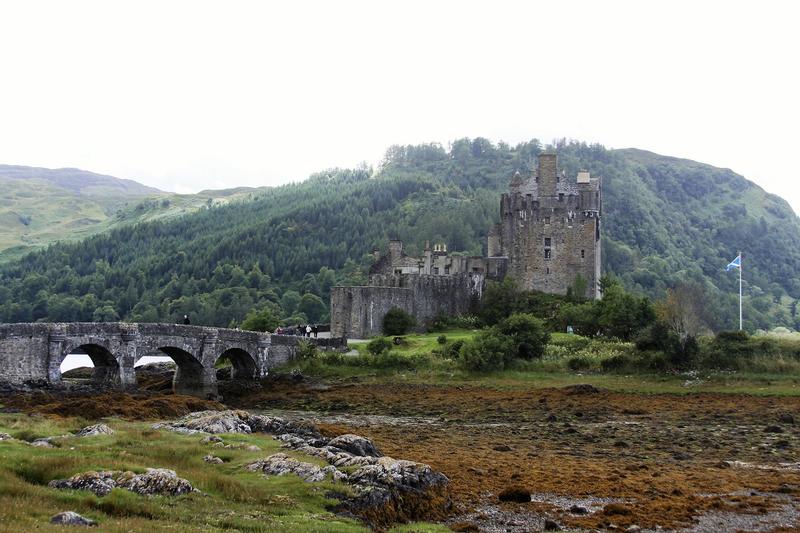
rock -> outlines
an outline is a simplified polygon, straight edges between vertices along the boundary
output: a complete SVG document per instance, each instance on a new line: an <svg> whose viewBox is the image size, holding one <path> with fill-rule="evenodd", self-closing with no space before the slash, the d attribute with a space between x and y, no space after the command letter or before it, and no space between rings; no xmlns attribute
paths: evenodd
<svg viewBox="0 0 800 533"><path fill-rule="evenodd" d="M210 454L203 457L203 461L207 463L214 464L223 464L224 462L222 459L213 455Z"/></svg>
<svg viewBox="0 0 800 533"><path fill-rule="evenodd" d="M77 513L72 511L67 511L56 514L51 518L49 523L59 525L92 526L98 525L95 521L84 517Z"/></svg>
<svg viewBox="0 0 800 533"><path fill-rule="evenodd" d="M628 448L629 446L630 445L626 442L621 440L618 440L613 443L614 448L615 447L620 448Z"/></svg>
<svg viewBox="0 0 800 533"><path fill-rule="evenodd" d="M14 438L9 434L0 432L0 441L11 440Z"/></svg>
<svg viewBox="0 0 800 533"><path fill-rule="evenodd" d="M578 384L569 386L563 388L568 394L572 395L595 394L601 391L599 389L589 384Z"/></svg>
<svg viewBox="0 0 800 533"><path fill-rule="evenodd" d="M282 453L278 453L245 466L249 471L260 471L267 475L283 476L289 474L294 474L298 476L306 482L317 482L325 479L325 475L319 467L310 463L302 462L290 457Z"/></svg>
<svg viewBox="0 0 800 533"><path fill-rule="evenodd" d="M629 533L638 533L641 531L641 527L637 525L633 524L624 530Z"/></svg>
<svg viewBox="0 0 800 533"><path fill-rule="evenodd" d="M778 486L777 492L783 494L793 494L800 493L800 486L786 483L785 483Z"/></svg>
<svg viewBox="0 0 800 533"><path fill-rule="evenodd" d="M557 419L556 415L551 413L546 417L546 421L550 423L556 422L557 420Z"/></svg>
<svg viewBox="0 0 800 533"><path fill-rule="evenodd" d="M250 416L246 411L232 410L226 411L202 411L189 414L174 422L165 424L157 424L153 427L170 429L175 431L182 432L181 428L190 432L204 432L213 434L224 433L251 433L252 431L250 426L247 422Z"/></svg>
<svg viewBox="0 0 800 533"><path fill-rule="evenodd" d="M110 493L112 489L116 487L116 483L113 477L115 472L109 471L102 471L98 472L92 471L78 474L66 479L54 480L48 483L48 487L59 489L86 490L91 492L100 497L104 496Z"/></svg>
<svg viewBox="0 0 800 533"><path fill-rule="evenodd" d="M360 436L351 434L343 434L332 439L328 442L328 446L336 448L357 456L364 456L381 457L382 455L370 440Z"/></svg>
<svg viewBox="0 0 800 533"><path fill-rule="evenodd" d="M544 524L544 531L560 531L561 529L560 525L551 519L545 519Z"/></svg>
<svg viewBox="0 0 800 533"><path fill-rule="evenodd" d="M502 452L509 452L513 450L510 446L503 444L504 445L500 445L493 447L494 452L495 451Z"/></svg>
<svg viewBox="0 0 800 533"><path fill-rule="evenodd" d="M692 456L685 452L680 451L673 453L673 459L678 460L688 460L692 459Z"/></svg>
<svg viewBox="0 0 800 533"><path fill-rule="evenodd" d="M526 503L531 501L531 491L525 488L519 487L512 487L504 489L498 496L498 499L503 502L509 502Z"/></svg>
<svg viewBox="0 0 800 533"><path fill-rule="evenodd" d="M155 429L166 429L180 433L191 434L204 432L213 434L224 433L248 433L259 432L277 435L285 433L290 433L317 438L322 437L314 427L307 424L288 421L282 418L262 415L254 415L242 410L227 410L223 411L203 411L192 413L172 422L154 424Z"/></svg>
<svg viewBox="0 0 800 533"><path fill-rule="evenodd" d="M50 438L39 438L30 443L32 445L31 446L47 448L53 448L55 447L51 441Z"/></svg>
<svg viewBox="0 0 800 533"><path fill-rule="evenodd" d="M221 437L214 435L210 435L206 437L204 437L201 441L201 443L205 444L212 443L223 443L223 439Z"/></svg>
<svg viewBox="0 0 800 533"><path fill-rule="evenodd" d="M586 508L578 505L574 505L569 508L569 512L573 514L580 515L584 515L589 513L589 510Z"/></svg>
<svg viewBox="0 0 800 533"><path fill-rule="evenodd" d="M178 477L175 471L168 469L148 469L146 473L135 475L127 479L118 479L118 486L141 495L151 495L156 494L160 495L175 496L196 491L188 481L182 478Z"/></svg>
<svg viewBox="0 0 800 533"><path fill-rule="evenodd" d="M778 419L781 423L788 424L794 424L795 420L793 415L789 413L783 413L779 414Z"/></svg>
<svg viewBox="0 0 800 533"><path fill-rule="evenodd" d="M766 427L765 426L764 431L766 433L783 433L783 429L779 426L775 425L770 425Z"/></svg>
<svg viewBox="0 0 800 533"><path fill-rule="evenodd" d="M64 479L51 481L48 486L58 489L87 490L101 497L110 493L113 488L122 488L143 495L157 494L161 495L174 496L196 491L188 481L178 477L174 471L166 469L149 469L145 474L135 474L131 472L111 471L87 472Z"/></svg>
<svg viewBox="0 0 800 533"><path fill-rule="evenodd" d="M88 426L82 429L76 433L76 436L81 437L86 437L100 435L110 435L114 433L113 429L106 425L101 423L102 424L97 424Z"/></svg>

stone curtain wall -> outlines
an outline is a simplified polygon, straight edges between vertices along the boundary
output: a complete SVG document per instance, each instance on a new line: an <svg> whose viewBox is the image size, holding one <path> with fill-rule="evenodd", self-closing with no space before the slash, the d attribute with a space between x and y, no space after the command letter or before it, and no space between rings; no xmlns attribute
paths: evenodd
<svg viewBox="0 0 800 533"><path fill-rule="evenodd" d="M331 294L331 334L336 337L367 338L381 334L383 318L391 308L399 308L414 316L417 321L417 330L422 331L441 313L450 316L467 313L481 297L485 282L484 275L477 273L444 276L407 274L393 275L374 275L370 277L371 286L347 287L333 287Z"/></svg>

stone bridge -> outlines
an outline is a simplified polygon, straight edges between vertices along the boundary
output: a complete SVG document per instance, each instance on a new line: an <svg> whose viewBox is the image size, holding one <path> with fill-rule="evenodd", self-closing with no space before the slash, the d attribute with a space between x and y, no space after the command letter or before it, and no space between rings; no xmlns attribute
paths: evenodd
<svg viewBox="0 0 800 533"><path fill-rule="evenodd" d="M216 363L225 358L232 364L232 379L256 379L266 376L269 370L292 359L302 338L298 337L192 325L119 323L20 323L16 324L0 324L0 382L15 384L32 384L58 386L62 384L60 366L69 353L84 352L92 359L94 367L92 382L99 387L129 389L136 387L135 363L142 357L149 355L170 356L177 365L173 386L176 392L207 397L217 395ZM321 339L309 339L322 350L346 348L346 338Z"/></svg>

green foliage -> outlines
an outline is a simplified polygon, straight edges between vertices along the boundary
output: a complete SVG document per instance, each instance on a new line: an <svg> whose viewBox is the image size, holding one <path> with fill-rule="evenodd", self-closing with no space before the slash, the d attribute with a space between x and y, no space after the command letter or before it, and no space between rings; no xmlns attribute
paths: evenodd
<svg viewBox="0 0 800 533"><path fill-rule="evenodd" d="M488 226L498 221L497 200L515 170L530 171L543 148L557 150L561 168L571 177L582 167L603 176L603 270L616 275L625 289L660 301L680 280L704 285L712 305L707 323L713 331L737 326L737 275L723 271L739 247L744 248L747 280L744 311L746 329L800 326L795 303L800 297L800 223L787 204L730 171L637 150L607 150L601 146L561 141L547 148L535 140L510 146L479 139L456 139L447 150L439 145L391 146L379 169L330 170L313 175L303 183L255 191L220 191L206 209L208 197L196 198L204 207L180 218L160 218L192 210L172 195L166 208L162 198L122 209L126 221L141 221L77 242L57 244L0 267L0 321L93 320L96 309L110 306L122 320L175 321L186 312L195 323L224 326L269 303L280 305L282 317L298 313L299 295L315 294L327 308L331 284L364 285L372 247L382 246L390 236L404 240L413 255L426 239L448 243L450 249L480 255ZM491 326L515 311L533 313L556 331L559 302L528 294L507 301L490 286L480 320ZM626 317L617 310L596 315L604 334L630 339L637 326L636 311ZM319 302L309 297L302 312L308 321L326 320ZM13 222L28 233L37 228L37 212L18 208L17 213L33 213L28 226ZM571 296L576 301L580 280L575 280ZM78 214L75 204L66 208ZM80 218L97 218L84 212Z"/></svg>
<svg viewBox="0 0 800 533"><path fill-rule="evenodd" d="M396 307L389 310L383 318L382 330L385 335L403 335L409 332L416 324L416 319L405 311Z"/></svg>
<svg viewBox="0 0 800 533"><path fill-rule="evenodd" d="M472 371L479 371L483 372L503 370L511 361L516 350L512 340L499 334L493 330L485 330L477 335L473 340L464 343L460 351L460 360L465 369Z"/></svg>
<svg viewBox="0 0 800 533"><path fill-rule="evenodd" d="M437 343L441 345L445 345L447 342L447 338L445 335L441 335L437 337Z"/></svg>
<svg viewBox="0 0 800 533"><path fill-rule="evenodd" d="M515 346L515 357L523 359L531 359L541 357L544 352L544 349L549 340L550 334L545 330L543 321L530 314L522 313L518 313L512 315L498 323L495 327L497 332L510 338Z"/></svg>
<svg viewBox="0 0 800 533"><path fill-rule="evenodd" d="M301 340L298 344L296 352L297 357L302 360L309 360L318 358L319 354L317 345L307 340Z"/></svg>
<svg viewBox="0 0 800 533"><path fill-rule="evenodd" d="M367 351L374 356L377 356L383 353L387 352L391 350L393 346L392 341L385 337L376 337L370 341L367 345Z"/></svg>
<svg viewBox="0 0 800 533"><path fill-rule="evenodd" d="M265 307L260 310L253 310L246 316L244 321L240 325L241 329L253 331L266 332L272 332L278 327L279 321L278 319L270 309Z"/></svg>

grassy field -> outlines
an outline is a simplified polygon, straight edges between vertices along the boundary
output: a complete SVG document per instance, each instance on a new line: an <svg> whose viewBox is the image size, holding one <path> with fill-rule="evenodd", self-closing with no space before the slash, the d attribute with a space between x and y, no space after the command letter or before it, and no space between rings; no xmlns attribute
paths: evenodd
<svg viewBox="0 0 800 533"><path fill-rule="evenodd" d="M764 367L764 371L745 370L741 371L699 370L684 372L639 371L635 372L605 371L602 362L617 356L633 353L636 348L630 343L596 340L554 332L543 358L531 361L517 361L513 368L491 373L473 373L463 370L452 357L446 354L447 347L457 342L469 340L476 334L475 330L454 329L442 332L405 335L400 345L394 345L390 353L375 357L368 353L368 343L354 343L350 346L358 355L323 355L319 360L291 363L286 369L298 368L306 374L335 379L357 378L374 383L389 382L481 386L503 389L522 389L556 387L585 383L619 392L686 394L699 392L765 395L800 395L800 363L792 353L777 353L752 358L753 367ZM579 368L572 368L575 359L580 363ZM445 343L438 342L444 336Z"/></svg>
<svg viewBox="0 0 800 533"><path fill-rule="evenodd" d="M328 490L348 491L347 486L332 482L306 483L296 476L268 477L245 471L243 465L278 451L279 442L266 435L221 435L226 443L258 445L263 451L217 448L200 442L201 436L182 435L162 430L151 429L148 423L111 420L107 423L115 430L115 435L80 438L64 437L56 440L56 448L31 447L27 442L39 437L61 435L81 429L88 421L71 418L51 418L21 414L1 414L0 430L20 440L0 441L0 531L63 530L60 526L49 526L49 518L60 511L72 510L99 522L102 531L282 531L339 532L366 531L357 521L339 517L326 510L326 506L337 502L324 496ZM202 492L175 497L144 497L118 488L103 498L85 491L64 491L46 487L49 481L92 470L127 470L143 473L147 467L170 468ZM210 452L226 461L221 465L206 464L201 458ZM413 531L437 531L439 526L422 524ZM322 465L318 460L294 454L305 461Z"/></svg>

